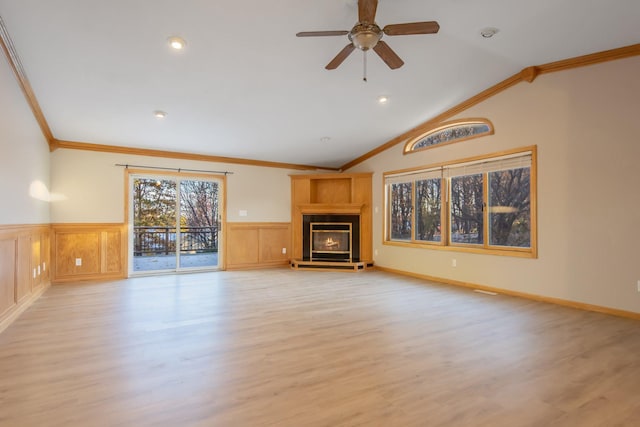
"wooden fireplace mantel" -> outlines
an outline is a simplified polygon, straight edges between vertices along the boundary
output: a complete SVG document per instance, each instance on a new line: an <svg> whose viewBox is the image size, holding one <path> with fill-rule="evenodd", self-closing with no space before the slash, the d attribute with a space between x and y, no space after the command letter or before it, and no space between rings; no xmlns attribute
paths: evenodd
<svg viewBox="0 0 640 427"><path fill-rule="evenodd" d="M291 257L293 261L302 259L303 255L303 224L303 215L325 215L329 214L342 215L360 215L360 262L373 264L372 219L372 173L332 173L330 174L320 174L290 175L291 181L291 212L292 232Z"/></svg>
<svg viewBox="0 0 640 427"><path fill-rule="evenodd" d="M360 215L365 205L361 203L339 204L329 204L316 203L312 204L308 204L296 205L297 209L302 215L317 214L351 214Z"/></svg>

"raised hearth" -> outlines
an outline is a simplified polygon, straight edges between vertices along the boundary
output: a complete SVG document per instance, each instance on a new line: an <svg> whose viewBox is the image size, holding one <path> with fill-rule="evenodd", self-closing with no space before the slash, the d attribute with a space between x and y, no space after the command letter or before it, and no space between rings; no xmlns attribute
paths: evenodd
<svg viewBox="0 0 640 427"><path fill-rule="evenodd" d="M373 267L373 262L368 263L362 262L346 262L324 261L313 261L293 260L291 263L291 268L295 269L316 270L345 271L355 272L364 270Z"/></svg>

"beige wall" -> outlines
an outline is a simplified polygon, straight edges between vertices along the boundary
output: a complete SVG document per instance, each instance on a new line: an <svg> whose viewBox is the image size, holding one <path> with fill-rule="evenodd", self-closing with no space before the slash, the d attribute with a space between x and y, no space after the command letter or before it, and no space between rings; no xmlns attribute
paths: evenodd
<svg viewBox="0 0 640 427"><path fill-rule="evenodd" d="M495 135L402 156L402 143L353 168L349 172L374 171L374 206L378 208L374 216L375 264L403 271L636 312L640 312L640 294L637 283L640 278L639 250L640 236L640 113L640 56L572 70L539 76L533 83L521 83L463 113L458 117L486 117L494 123ZM382 244L382 172L474 156L529 145L538 145L538 259L532 259L399 247ZM457 259L457 268L450 266L453 258Z"/></svg>
<svg viewBox="0 0 640 427"><path fill-rule="evenodd" d="M49 203L30 196L30 185L38 180L42 184L40 188L49 186L49 155L48 146L20 89L12 71L2 54L0 61L0 193L2 197L0 204L0 225L13 224L45 224L49 222Z"/></svg>
<svg viewBox="0 0 640 427"><path fill-rule="evenodd" d="M640 272L636 243L640 241L640 190L640 168L636 164L640 158L640 58L636 57L558 73L539 76L532 84L522 83L466 111L461 117L487 117L495 124L495 135L403 156L398 145L359 165L348 172L374 172L374 258L378 265L410 272L619 309L640 312L640 294L637 289ZM0 61L0 188L4 197L0 209L0 224L93 223L124 221L124 172L114 163L123 163L199 169L229 170L227 194L227 220L241 222L290 222L290 193L289 170L59 149L49 155L48 148L6 61ZM451 160L534 144L538 145L538 260L382 245L382 172ZM51 203L30 197L29 187L37 181L67 199ZM457 268L450 267L452 258L457 259ZM247 210L246 218L239 215L241 210Z"/></svg>
<svg viewBox="0 0 640 427"><path fill-rule="evenodd" d="M125 168L113 166L117 164L123 164L203 170L229 171L234 173L227 176L227 221L242 222L290 222L290 180L288 175L294 171L283 169L231 164L214 163L85 151L58 149L51 154L51 184L54 192L65 196L66 200L51 205L51 223L122 223L125 217ZM240 211L246 211L248 216L240 216Z"/></svg>

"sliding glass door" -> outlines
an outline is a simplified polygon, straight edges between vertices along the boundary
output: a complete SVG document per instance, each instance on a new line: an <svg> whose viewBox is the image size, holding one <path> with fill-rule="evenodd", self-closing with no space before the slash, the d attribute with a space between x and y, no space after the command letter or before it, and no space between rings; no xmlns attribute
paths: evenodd
<svg viewBox="0 0 640 427"><path fill-rule="evenodd" d="M180 180L180 222L177 232L179 243L178 260L181 268L213 268L218 266L219 226L219 205L218 201L219 183L212 181L190 180Z"/></svg>
<svg viewBox="0 0 640 427"><path fill-rule="evenodd" d="M194 270L209 270L218 268L218 259L221 223L221 209L220 200L222 181L217 179L191 178L132 174L129 179L130 191L130 243L130 274Z"/></svg>

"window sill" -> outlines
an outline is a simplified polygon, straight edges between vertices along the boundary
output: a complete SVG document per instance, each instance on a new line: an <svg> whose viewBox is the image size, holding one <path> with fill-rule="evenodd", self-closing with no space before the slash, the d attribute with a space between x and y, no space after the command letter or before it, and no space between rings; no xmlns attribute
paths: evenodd
<svg viewBox="0 0 640 427"><path fill-rule="evenodd" d="M383 241L384 245L413 248L432 250L438 250L454 252L460 252L490 255L506 256L522 258L537 258L537 251L533 248L511 249L486 248L475 246L462 246L444 245L436 243L423 243L395 241Z"/></svg>

